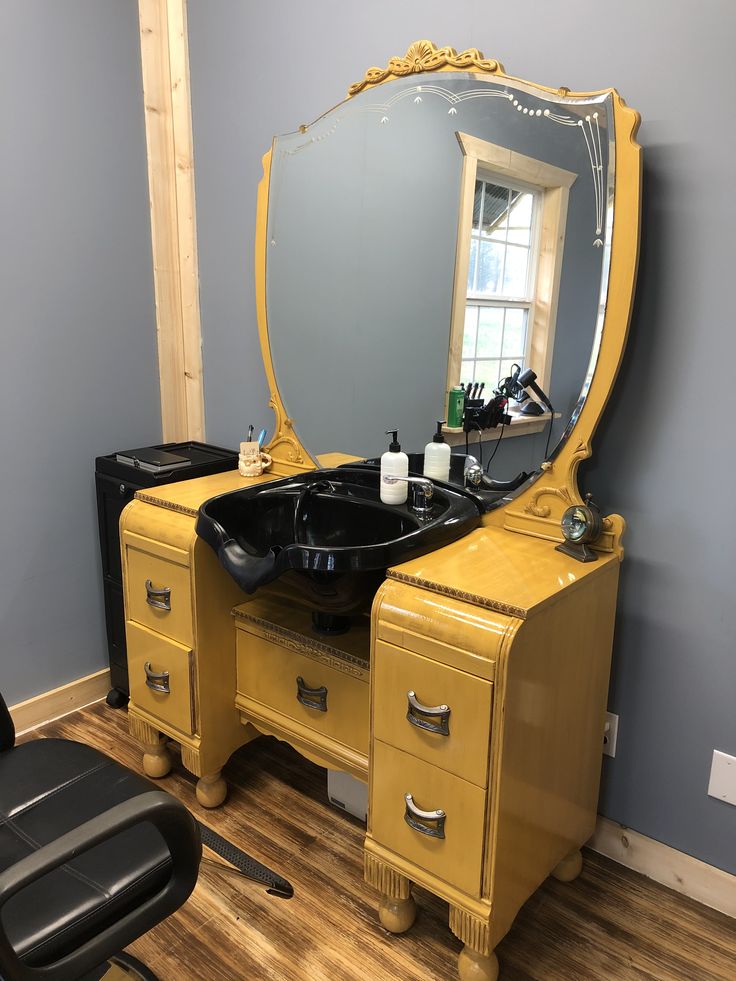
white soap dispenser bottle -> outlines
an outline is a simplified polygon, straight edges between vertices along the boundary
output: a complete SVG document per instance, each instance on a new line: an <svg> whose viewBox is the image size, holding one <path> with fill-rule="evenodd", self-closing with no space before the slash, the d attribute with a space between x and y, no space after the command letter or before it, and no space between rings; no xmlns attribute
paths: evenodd
<svg viewBox="0 0 736 981"><path fill-rule="evenodd" d="M393 439L388 450L381 456L380 473L380 498L383 503L398 505L403 503L407 500L408 492L408 483L404 480L391 483L386 482L384 477L408 477L408 456L401 451L401 447L398 441L398 430L393 431L386 431L386 435L392 435Z"/></svg>
<svg viewBox="0 0 736 981"><path fill-rule="evenodd" d="M437 430L430 442L426 444L424 452L424 460L423 475L429 478L445 481L449 481L451 449L444 439L442 431L443 421L437 421Z"/></svg>

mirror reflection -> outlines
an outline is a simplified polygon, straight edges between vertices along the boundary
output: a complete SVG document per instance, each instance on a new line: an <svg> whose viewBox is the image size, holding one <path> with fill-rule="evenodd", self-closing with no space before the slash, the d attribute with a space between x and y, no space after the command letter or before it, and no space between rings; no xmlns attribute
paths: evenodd
<svg viewBox="0 0 736 981"><path fill-rule="evenodd" d="M312 455L335 450L372 458L386 449L385 429L397 428L406 451L420 451L433 433L436 419L448 419L448 397L455 386L467 385L483 405L512 373L532 369L556 411L535 417L512 398L498 463L502 476L523 467L533 469L564 440L584 400L595 365L605 304L612 214L613 158L610 94L581 100L545 93L530 85L454 71L396 79L360 93L297 132L274 139L270 177L266 264L266 301L269 339L278 389L301 441ZM482 434L473 430L471 452ZM452 441L466 445L462 431Z"/></svg>

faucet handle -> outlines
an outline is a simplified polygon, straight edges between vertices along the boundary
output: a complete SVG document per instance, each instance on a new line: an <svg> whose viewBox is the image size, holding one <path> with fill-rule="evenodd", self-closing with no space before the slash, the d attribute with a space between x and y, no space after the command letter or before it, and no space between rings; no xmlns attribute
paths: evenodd
<svg viewBox="0 0 736 981"><path fill-rule="evenodd" d="M410 484L412 496L412 509L418 513L431 509L431 500L433 496L433 486L413 481Z"/></svg>
<svg viewBox="0 0 736 981"><path fill-rule="evenodd" d="M482 481L484 471L475 460L472 464L468 461L464 469L464 482L466 487L468 486L479 487Z"/></svg>
<svg viewBox="0 0 736 981"><path fill-rule="evenodd" d="M428 477L414 477L383 474L380 479L387 484L393 484L397 482L404 482L411 488L412 500L410 507L412 511L421 517L431 516L431 502L434 492L434 485Z"/></svg>

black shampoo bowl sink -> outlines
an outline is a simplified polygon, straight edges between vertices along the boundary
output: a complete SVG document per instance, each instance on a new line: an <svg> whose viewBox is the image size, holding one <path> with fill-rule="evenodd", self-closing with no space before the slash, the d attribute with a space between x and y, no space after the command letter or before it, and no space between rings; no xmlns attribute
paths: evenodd
<svg viewBox="0 0 736 981"><path fill-rule="evenodd" d="M408 505L384 505L379 497L379 474L372 469L342 467L338 469L317 470L232 492L208 500L200 508L195 530L215 551L223 567L248 594L282 577L278 592L291 592L316 611L340 614L366 609L388 566L422 555L461 537L480 524L482 508L470 493L436 484L430 514L420 518Z"/></svg>

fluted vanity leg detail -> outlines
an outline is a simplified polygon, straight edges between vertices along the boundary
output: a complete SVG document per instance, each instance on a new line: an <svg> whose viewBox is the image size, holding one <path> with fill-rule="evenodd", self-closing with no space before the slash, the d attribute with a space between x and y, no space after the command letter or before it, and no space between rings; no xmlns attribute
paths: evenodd
<svg viewBox="0 0 736 981"><path fill-rule="evenodd" d="M203 807L210 808L215 808L221 805L225 799L227 794L227 786L226 781L222 778L220 769L211 774L203 775L198 781L196 785L196 796L198 801Z"/></svg>
<svg viewBox="0 0 736 981"><path fill-rule="evenodd" d="M364 879L381 893L379 904L379 919L384 928L392 933L399 934L407 931L413 925L416 915L416 906L411 893L412 881L368 852L364 852Z"/></svg>
<svg viewBox="0 0 736 981"><path fill-rule="evenodd" d="M579 876L582 870L583 862L582 854L580 849L576 849L563 859L553 870L551 874L557 880L563 882L571 882Z"/></svg>
<svg viewBox="0 0 736 981"><path fill-rule="evenodd" d="M499 973L498 961L491 946L490 923L488 918L478 916L451 904L449 910L449 925L451 930L465 945L458 958L458 969L460 981L495 981Z"/></svg>
<svg viewBox="0 0 736 981"><path fill-rule="evenodd" d="M495 981L499 976L499 963L494 951L486 955L478 952L466 945L460 953L458 959L458 972L460 981Z"/></svg>

